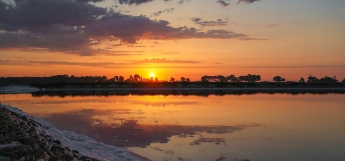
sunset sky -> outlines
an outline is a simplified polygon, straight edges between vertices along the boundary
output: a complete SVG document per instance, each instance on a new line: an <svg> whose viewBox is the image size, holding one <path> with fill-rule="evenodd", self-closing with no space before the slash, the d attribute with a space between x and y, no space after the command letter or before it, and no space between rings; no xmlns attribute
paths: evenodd
<svg viewBox="0 0 345 161"><path fill-rule="evenodd" d="M62 74L81 76L106 76L110 78L117 75L121 75L127 78L131 75L138 74L144 77L149 77L152 72L161 80L167 80L171 77L178 79L182 76L191 78L192 82L200 79L204 75L233 75L260 74L263 80L271 81L273 76L279 75L289 80L296 81L311 74L317 77L336 76L341 81L345 76L345 0L339 0L163 0L0 0L0 77L17 76L48 76Z"/></svg>

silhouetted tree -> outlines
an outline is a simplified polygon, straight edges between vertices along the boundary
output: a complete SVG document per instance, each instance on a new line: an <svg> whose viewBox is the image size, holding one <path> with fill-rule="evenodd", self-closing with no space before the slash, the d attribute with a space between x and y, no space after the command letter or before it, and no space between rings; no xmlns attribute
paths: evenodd
<svg viewBox="0 0 345 161"><path fill-rule="evenodd" d="M308 79L308 83L314 83L318 82L318 78L317 78L313 76L309 76Z"/></svg>
<svg viewBox="0 0 345 161"><path fill-rule="evenodd" d="M117 81L121 82L124 82L124 77L123 76L119 76L119 80Z"/></svg>
<svg viewBox="0 0 345 161"><path fill-rule="evenodd" d="M342 82L343 83L345 83L345 77Z"/></svg>
<svg viewBox="0 0 345 161"><path fill-rule="evenodd" d="M172 76L170 79L170 82L174 82L175 80Z"/></svg>
<svg viewBox="0 0 345 161"><path fill-rule="evenodd" d="M185 77L181 77L181 82L185 82L186 80L186 78Z"/></svg>
<svg viewBox="0 0 345 161"><path fill-rule="evenodd" d="M204 75L206 76L201 77L201 81L206 82L219 82L218 76L210 76Z"/></svg>
<svg viewBox="0 0 345 161"><path fill-rule="evenodd" d="M274 78L273 76L273 81L278 82L284 82L285 80L285 78L283 78L280 76L275 76Z"/></svg>
<svg viewBox="0 0 345 161"><path fill-rule="evenodd" d="M338 82L338 79L337 81L336 76L332 77L325 76L324 78L319 79L319 82L326 83L334 83Z"/></svg>
<svg viewBox="0 0 345 161"><path fill-rule="evenodd" d="M238 77L237 79L235 75L231 75L227 77L228 81L233 82L239 82Z"/></svg>
<svg viewBox="0 0 345 161"><path fill-rule="evenodd" d="M202 82L208 82L208 76L206 75L204 76L202 76L201 79Z"/></svg>
<svg viewBox="0 0 345 161"><path fill-rule="evenodd" d="M301 83L305 83L305 80L302 76L299 81Z"/></svg>
<svg viewBox="0 0 345 161"><path fill-rule="evenodd" d="M134 83L135 82L139 82L140 80L140 75L139 74L135 74L133 78Z"/></svg>
<svg viewBox="0 0 345 161"><path fill-rule="evenodd" d="M103 81L103 82L107 81L107 77L105 76L102 77Z"/></svg>
<svg viewBox="0 0 345 161"><path fill-rule="evenodd" d="M221 75L215 76L210 76L204 75L206 76L201 77L201 81L204 82L226 82L227 80L227 78Z"/></svg>
<svg viewBox="0 0 345 161"><path fill-rule="evenodd" d="M259 75L255 75L249 74L245 76L240 76L239 75L238 80L242 81L253 82L260 81L261 80L261 76Z"/></svg>
<svg viewBox="0 0 345 161"><path fill-rule="evenodd" d="M186 78L186 82L190 82L190 79L188 78ZM345 80L345 79L344 78L344 80Z"/></svg>
<svg viewBox="0 0 345 161"><path fill-rule="evenodd" d="M217 78L219 82L226 82L227 81L226 77L222 75L218 75Z"/></svg>

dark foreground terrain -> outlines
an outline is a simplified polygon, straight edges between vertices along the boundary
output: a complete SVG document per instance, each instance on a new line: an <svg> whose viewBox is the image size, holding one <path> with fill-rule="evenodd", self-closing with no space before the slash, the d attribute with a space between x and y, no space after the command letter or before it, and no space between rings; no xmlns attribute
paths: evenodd
<svg viewBox="0 0 345 161"><path fill-rule="evenodd" d="M25 161L58 161L62 160L65 161L77 160L88 161L97 161L97 159L92 158L85 156L80 155L79 152L68 147L63 147L60 141L53 138L53 136L38 133L38 128L46 128L40 124L35 122L27 117L10 111L0 105L0 161L12 161L16 160Z"/></svg>

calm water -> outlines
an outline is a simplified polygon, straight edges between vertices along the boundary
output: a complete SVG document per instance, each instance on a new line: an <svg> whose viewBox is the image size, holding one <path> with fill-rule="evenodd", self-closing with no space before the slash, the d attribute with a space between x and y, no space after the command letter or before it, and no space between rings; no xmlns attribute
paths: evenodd
<svg viewBox="0 0 345 161"><path fill-rule="evenodd" d="M99 141L120 147L124 147L154 160L188 161L236 160L247 159L251 161L269 161L274 160L285 161L298 160L303 161L307 160L320 161L330 160L335 161L345 161L345 95L310 95L266 94L244 95L239 96L233 95L203 97L193 96L132 95L124 96L67 96L63 98L57 97L33 97L29 94L20 94L18 95L1 95L0 101L17 107L34 116L47 119L60 129L72 130L78 133L83 133Z"/></svg>

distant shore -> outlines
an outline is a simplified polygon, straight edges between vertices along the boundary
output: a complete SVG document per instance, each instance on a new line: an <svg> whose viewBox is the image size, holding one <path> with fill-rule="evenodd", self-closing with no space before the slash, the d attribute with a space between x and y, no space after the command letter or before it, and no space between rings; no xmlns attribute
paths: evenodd
<svg viewBox="0 0 345 161"><path fill-rule="evenodd" d="M81 87L54 87L42 88L30 86L16 86L11 85L9 86L4 86L0 87L0 94L16 94L25 93L46 92L63 91L68 92L72 92L95 91L113 92L130 91L163 91L161 92L168 91L187 91L204 92L211 91L234 92L239 92L243 91L256 92L273 92L277 91L286 92L334 92L345 93L345 86L333 86L329 85L325 86L310 85L300 86L251 86L233 87L225 86L221 87L205 86L192 87L188 86L186 87L179 85L173 87L167 86L169 87L134 87L126 85L119 86L115 87L109 86L103 86L87 87L89 86Z"/></svg>
<svg viewBox="0 0 345 161"><path fill-rule="evenodd" d="M258 87L239 87L241 88L235 87L231 88L227 87L221 87L215 88L217 87L213 87L187 88L180 87L174 88L137 88L129 87L127 88L52 88L42 89L42 91L172 91L176 90L181 91L345 91L345 88L338 88L320 87L292 88L284 87L286 88L276 87L264 87L266 88Z"/></svg>

